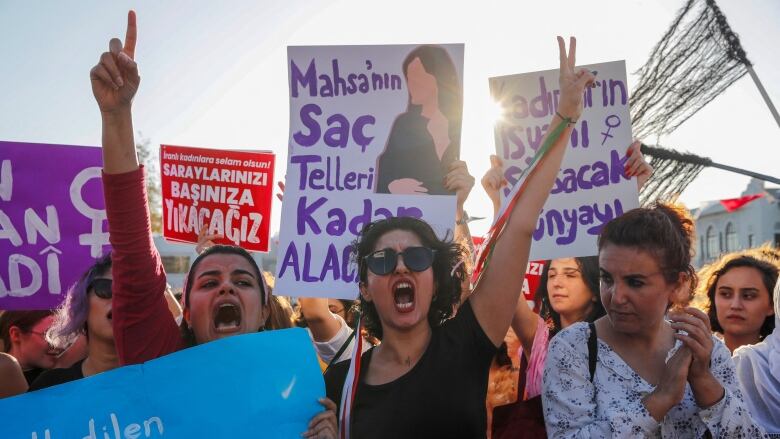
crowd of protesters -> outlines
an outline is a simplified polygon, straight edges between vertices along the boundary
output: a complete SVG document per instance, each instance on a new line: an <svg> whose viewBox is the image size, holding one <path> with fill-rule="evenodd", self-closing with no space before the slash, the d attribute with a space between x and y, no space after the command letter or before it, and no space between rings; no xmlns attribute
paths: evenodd
<svg viewBox="0 0 780 439"><path fill-rule="evenodd" d="M558 110L548 125L564 127L558 136L544 136L551 147L528 182L492 250L491 259L475 286L470 281L474 251L463 206L475 183L464 162L454 161L441 187L458 195L453 239L441 239L424 220L395 217L366 225L353 245L359 280L359 296L353 301L316 298L289 299L272 294L273 280L242 247L213 244L203 233L178 301L173 297L160 256L152 241L144 168L138 162L133 134L132 102L141 83L135 58L136 36L135 14L129 13L126 40L112 39L90 74L93 93L102 117L103 182L112 251L84 270L58 310L1 312L0 397L8 397L88 377L122 366L145 362L189 347L232 336L299 326L308 328L322 368L326 391L320 402L324 410L313 418L304 437L334 438L348 429L352 437L577 437L760 437L780 433L780 288L780 251L768 246L727 254L697 273L693 266L693 221L682 207L660 203L629 211L606 224L598 239L597 256L545 260L534 309L521 296L535 222L557 175L574 121L583 113L582 92L596 80L593 72L575 68L576 43L559 38L560 90ZM489 370L500 349L519 366L516 402L502 408L488 404ZM629 147L625 175L642 187L652 173L636 142ZM499 212L499 190L506 185L501 161L494 156L481 184ZM506 334L515 333L521 349L506 349ZM350 375L350 359L359 347L360 368ZM356 329L356 313L362 315L362 326Z"/></svg>

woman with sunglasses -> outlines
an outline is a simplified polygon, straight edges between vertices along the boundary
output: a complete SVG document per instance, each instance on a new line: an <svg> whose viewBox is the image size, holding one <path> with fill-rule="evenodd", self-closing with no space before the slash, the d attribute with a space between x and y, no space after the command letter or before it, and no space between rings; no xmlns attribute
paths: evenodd
<svg viewBox="0 0 780 439"><path fill-rule="evenodd" d="M165 301L166 276L160 256L152 240L144 169L139 164L135 146L132 116L132 102L140 84L140 75L134 57L137 35L135 11L129 11L125 43L115 37L109 43L109 51L104 52L90 72L93 94L100 110L102 119L103 186L113 254L113 322L115 342L120 364L139 364L193 346L232 336L262 331L269 314L269 293L261 272L253 258L241 247L217 245L205 250L193 262L185 281L183 296L183 322L178 327ZM335 405L323 397L319 402L327 409L313 417L304 436L323 438L336 437Z"/></svg>
<svg viewBox="0 0 780 439"><path fill-rule="evenodd" d="M472 294L457 308L467 273L463 264L466 253L463 245L440 240L426 222L410 218L393 218L372 223L364 229L353 247L359 275L360 305L363 322L369 334L383 341L350 364L338 363L325 375L328 397L341 403L340 427L342 432L358 438L441 437L486 437L485 401L490 363L508 329L522 287L523 277L515 275L525 270L536 220L556 177L571 130L571 122L581 116L583 91L595 78L590 72L580 69L575 72L575 39L571 39L568 56L563 39L558 37L561 71L559 109L550 122L550 129L558 135L550 137L550 149L527 179L527 186L510 212L504 230L493 246L490 258Z"/></svg>
<svg viewBox="0 0 780 439"><path fill-rule="evenodd" d="M16 359L23 372L25 378L29 386L43 371L55 367L57 356L60 352L52 347L45 338L45 333L52 324L53 318L51 311L47 310L35 310L29 311L17 310L3 312L0 316L0 333L5 351Z"/></svg>
<svg viewBox="0 0 780 439"><path fill-rule="evenodd" d="M65 301L56 311L54 321L46 336L52 345L64 349L76 340L81 334L86 334L87 342L87 357L66 368L52 369L41 374L30 386L30 391L37 390L90 376L119 367L119 363L114 342L112 323L112 292L111 253L101 258L91 267L82 276L68 291Z"/></svg>

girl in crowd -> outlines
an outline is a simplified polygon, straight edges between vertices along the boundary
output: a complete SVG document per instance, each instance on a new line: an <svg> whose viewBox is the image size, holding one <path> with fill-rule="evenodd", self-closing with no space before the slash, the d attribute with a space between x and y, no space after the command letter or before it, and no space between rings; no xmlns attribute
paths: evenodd
<svg viewBox="0 0 780 439"><path fill-rule="evenodd" d="M14 357L22 369L28 386L44 371L54 367L60 352L52 347L45 338L45 334L53 322L53 312L46 310L38 311L5 311L0 317L0 336L2 336L5 352Z"/></svg>
<svg viewBox="0 0 780 439"><path fill-rule="evenodd" d="M773 303L771 291L777 280L780 267L780 260L768 256L767 249L753 249L726 254L714 263L704 268L700 274L703 281L699 294L706 295L708 302L708 314L713 331L722 334L725 344L732 352L739 346L758 343L773 331L775 325Z"/></svg>
<svg viewBox="0 0 780 439"><path fill-rule="evenodd" d="M90 72L93 93L100 109L103 125L103 180L113 257L113 326L117 352L121 364L136 364L156 358L196 344L206 343L221 338L260 331L269 313L268 292L262 275L256 263L246 251L238 247L219 245L207 249L195 259L187 276L183 294L184 318L180 329L169 311L165 297L166 279L160 256L153 244L145 188L144 169L139 166L134 143L131 104L140 82L140 78L134 56L137 34L135 12L128 13L128 27L124 46L119 39L111 39L108 52L102 54L98 63ZM331 438L336 436L334 404L323 398L320 402L328 409L313 418L305 435L309 437Z"/></svg>
<svg viewBox="0 0 780 439"><path fill-rule="evenodd" d="M98 260L69 290L65 301L56 312L53 325L47 332L47 338L53 346L63 348L69 345L82 334L86 334L87 342L87 357L66 368L52 369L41 374L30 386L31 391L57 385L97 374L118 367L119 363L115 349L112 325L112 308L111 303L112 293L111 254L109 253Z"/></svg>
<svg viewBox="0 0 780 439"><path fill-rule="evenodd" d="M775 326L773 332L766 336L763 341L754 345L746 345L736 349L733 357L738 378L749 408L755 420L774 438L780 438L780 280L775 285L773 297Z"/></svg>
<svg viewBox="0 0 780 439"><path fill-rule="evenodd" d="M708 429L713 437L764 437L761 429L755 426L740 392L728 348L711 334L706 314L692 307L679 308L669 313L670 323L663 319L671 305L682 305L689 301L696 282L696 273L691 265L693 222L684 210L659 204L649 208L634 209L608 223L601 232L598 242L601 277L601 296L607 315L592 323L577 323L562 331L551 341L546 362L542 394L547 432L552 437L664 437L701 438Z"/></svg>
<svg viewBox="0 0 780 439"><path fill-rule="evenodd" d="M550 129L560 135L550 138L551 148L528 178L528 189L521 193L515 209L511 211L505 228L492 249L490 260L473 292L460 306L455 317L449 319L459 302L466 273L463 263L466 253L462 245L440 240L426 222L410 218L393 218L372 223L364 229L353 247L360 281L360 306L366 330L382 342L356 360L354 380L347 379L349 362L338 363L326 373L327 395L345 406L340 421L343 434L349 433L353 437L484 437L486 430L485 399L490 362L507 331L522 287L523 277L514 275L525 269L536 220L556 177L571 130L571 122L581 116L583 90L595 80L591 72L580 69L575 72L575 43L573 37L567 56L563 40L559 36L561 104L550 122ZM349 399L342 399L342 391L356 390Z"/></svg>

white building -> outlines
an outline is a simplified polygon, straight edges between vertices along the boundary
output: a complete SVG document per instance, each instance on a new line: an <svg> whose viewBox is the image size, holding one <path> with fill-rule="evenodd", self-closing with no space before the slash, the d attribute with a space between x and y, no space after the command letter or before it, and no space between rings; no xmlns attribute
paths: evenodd
<svg viewBox="0 0 780 439"><path fill-rule="evenodd" d="M780 247L780 188L765 188L763 180L752 179L741 196L759 195L760 197L753 200L730 212L726 208L721 200L707 202L700 208L692 211L696 225L696 230L698 241L695 265L699 267L712 261L724 253L753 247L766 243Z"/></svg>

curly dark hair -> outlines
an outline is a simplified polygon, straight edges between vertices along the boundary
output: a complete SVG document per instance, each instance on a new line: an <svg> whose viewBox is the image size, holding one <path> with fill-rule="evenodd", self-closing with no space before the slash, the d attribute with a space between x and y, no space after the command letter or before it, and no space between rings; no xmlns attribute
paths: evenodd
<svg viewBox="0 0 780 439"><path fill-rule="evenodd" d="M433 249L436 253L432 265L435 289L427 320L432 327L436 327L452 316L460 301L462 283L467 277L466 267L461 262L466 259L466 248L447 237L443 240L439 239L429 224L422 220L410 217L392 217L367 224L352 245L351 259L357 266L361 284L366 284L368 275L364 257L375 251L376 242L386 233L396 230L404 230L415 234L420 240L423 246ZM381 340L383 334L381 322L374 304L366 300L361 296L358 301L357 308L361 313L364 326L369 335Z"/></svg>
<svg viewBox="0 0 780 439"><path fill-rule="evenodd" d="M576 257L575 259L581 273L582 278L588 290L596 300L594 302L590 312L585 319L586 322L593 322L606 314L600 296L600 287L599 283L600 277L598 258L597 256L589 256L587 257ZM550 338L556 335L562 328L560 314L553 309L550 303L547 284L550 268L552 261L548 259L545 263L540 282L535 295L535 300L539 305L539 315L547 322L552 321L553 325L550 329Z"/></svg>
<svg viewBox="0 0 780 439"><path fill-rule="evenodd" d="M670 284L679 282L680 274L686 275L690 281L687 302L691 301L698 279L696 272L691 263L693 252L694 223L688 211L681 206L656 202L650 206L633 209L607 223L602 230L598 238L598 246L599 252L608 244L638 248L652 254L664 275L666 282Z"/></svg>
<svg viewBox="0 0 780 439"><path fill-rule="evenodd" d="M759 248L725 254L715 262L703 268L700 273L703 280L702 284L696 294L707 296L707 311L713 331L723 333L723 329L718 320L717 310L714 305L717 286L719 278L733 268L744 267L749 267L758 271L769 296L770 306L774 306L773 290L780 272L780 262L766 253L763 248ZM760 338L762 339L774 331L775 324L774 315L767 316L760 329Z"/></svg>

